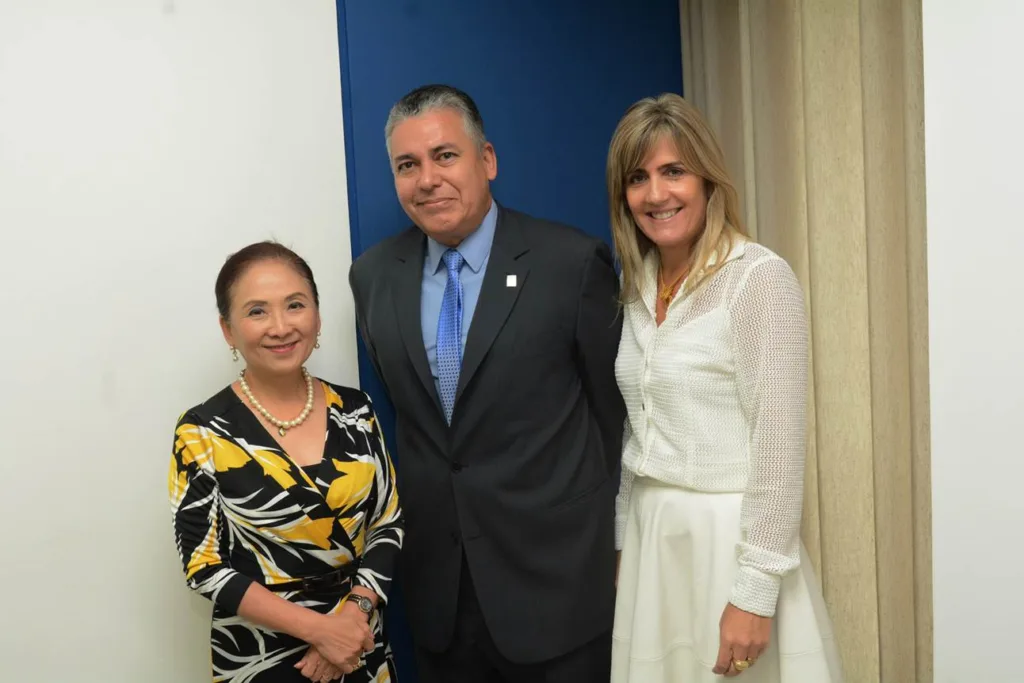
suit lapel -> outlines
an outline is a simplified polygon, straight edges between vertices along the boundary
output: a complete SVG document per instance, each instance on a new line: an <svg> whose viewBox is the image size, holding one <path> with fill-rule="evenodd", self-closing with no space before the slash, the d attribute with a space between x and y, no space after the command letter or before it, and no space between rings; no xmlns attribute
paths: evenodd
<svg viewBox="0 0 1024 683"><path fill-rule="evenodd" d="M468 335L457 389L455 413L458 413L458 402L508 318L513 308L529 272L526 262L519 258L529 251L515 217L503 209L499 209L498 220L486 271Z"/></svg>
<svg viewBox="0 0 1024 683"><path fill-rule="evenodd" d="M392 290L392 299L401 336L416 373L428 394L432 397L437 410L443 414L441 405L430 370L423 341L421 317L421 300L425 237L414 227L402 242L396 256L399 262Z"/></svg>

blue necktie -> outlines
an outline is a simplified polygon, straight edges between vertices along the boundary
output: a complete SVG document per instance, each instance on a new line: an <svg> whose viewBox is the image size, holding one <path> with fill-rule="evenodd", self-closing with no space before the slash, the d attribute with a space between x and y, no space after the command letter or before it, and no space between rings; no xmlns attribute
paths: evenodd
<svg viewBox="0 0 1024 683"><path fill-rule="evenodd" d="M459 272L465 260L457 250L449 249L442 255L447 271L447 281L444 292L437 330L436 349L440 397L446 420L450 425L462 362L462 348L461 344L463 307L463 290Z"/></svg>

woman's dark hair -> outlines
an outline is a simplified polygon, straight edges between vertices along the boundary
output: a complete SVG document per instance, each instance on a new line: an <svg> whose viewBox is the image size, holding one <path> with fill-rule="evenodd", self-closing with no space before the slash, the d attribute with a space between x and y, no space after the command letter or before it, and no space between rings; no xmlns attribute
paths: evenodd
<svg viewBox="0 0 1024 683"><path fill-rule="evenodd" d="M274 260L281 261L291 266L311 287L314 303L319 307L319 295L312 271L307 262L292 250L276 242L264 241L249 245L229 256L219 272L215 285L216 304L221 317L225 320L229 319L232 289L238 280L252 265L263 261Z"/></svg>

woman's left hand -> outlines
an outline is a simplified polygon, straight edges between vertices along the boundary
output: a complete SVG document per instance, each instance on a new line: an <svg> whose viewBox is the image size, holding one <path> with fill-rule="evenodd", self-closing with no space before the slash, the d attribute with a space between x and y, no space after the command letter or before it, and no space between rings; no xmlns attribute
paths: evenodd
<svg viewBox="0 0 1024 683"><path fill-rule="evenodd" d="M304 676L314 683L328 683L332 681L340 680L344 674L342 670L332 664L317 651L315 647L310 647L304 656L295 666L300 672Z"/></svg>
<svg viewBox="0 0 1024 683"><path fill-rule="evenodd" d="M756 615L742 610L729 603L724 610L720 622L720 647L716 663L713 669L714 674L733 677L743 672L735 667L735 662L749 662L749 666L754 666L757 659L767 647L770 641L772 618Z"/></svg>

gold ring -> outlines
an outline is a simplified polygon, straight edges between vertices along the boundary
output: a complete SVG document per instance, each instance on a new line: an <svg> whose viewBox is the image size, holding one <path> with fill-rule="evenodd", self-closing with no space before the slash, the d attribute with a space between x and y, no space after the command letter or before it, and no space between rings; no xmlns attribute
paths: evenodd
<svg viewBox="0 0 1024 683"><path fill-rule="evenodd" d="M752 662L748 659L744 660L734 660L733 663L735 669L739 672L745 671L750 666Z"/></svg>

